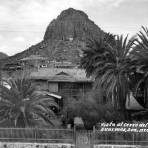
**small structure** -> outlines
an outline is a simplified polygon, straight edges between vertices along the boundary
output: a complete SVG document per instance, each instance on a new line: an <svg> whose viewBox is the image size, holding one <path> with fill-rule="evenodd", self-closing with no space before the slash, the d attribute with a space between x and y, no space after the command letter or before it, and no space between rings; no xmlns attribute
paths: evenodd
<svg viewBox="0 0 148 148"><path fill-rule="evenodd" d="M16 61L18 62L7 63L4 65L3 70L4 71L12 72L13 71L22 70L23 68L20 62Z"/></svg>
<svg viewBox="0 0 148 148"><path fill-rule="evenodd" d="M73 62L66 61L58 62L54 60L52 61L50 61L48 65L48 67L55 68L76 68L77 66L78 65L71 63Z"/></svg>
<svg viewBox="0 0 148 148"><path fill-rule="evenodd" d="M26 57L20 60L21 62L24 66L24 67L29 68L34 68L32 67L39 69L41 66L42 68L42 65L46 67L48 59L47 57L43 57L39 55L31 55L28 57Z"/></svg>
<svg viewBox="0 0 148 148"><path fill-rule="evenodd" d="M75 117L74 120L74 124L76 128L84 128L84 123L82 118L80 117Z"/></svg>
<svg viewBox="0 0 148 148"><path fill-rule="evenodd" d="M132 92L127 96L126 103L126 109L129 110L136 110L136 111L140 110L144 110L144 107L139 103L138 102L134 96Z"/></svg>

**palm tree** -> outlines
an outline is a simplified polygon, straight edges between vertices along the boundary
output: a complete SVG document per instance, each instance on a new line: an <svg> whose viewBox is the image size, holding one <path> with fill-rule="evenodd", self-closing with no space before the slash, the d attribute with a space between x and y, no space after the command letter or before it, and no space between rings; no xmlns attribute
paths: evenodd
<svg viewBox="0 0 148 148"><path fill-rule="evenodd" d="M136 45L133 51L132 52L133 56L134 55L135 60L137 60L137 73L141 74L142 75L138 82L136 86L136 92L137 92L139 88L143 85L143 89L144 89L143 91L145 92L145 96L143 97L147 98L148 96L148 89L147 91L148 85L148 28L142 26L142 30L137 34L137 39L135 45ZM148 101L146 101L147 102L148 104Z"/></svg>
<svg viewBox="0 0 148 148"><path fill-rule="evenodd" d="M116 108L119 108L124 114L125 110L125 104L127 95L130 89L129 82L129 74L135 70L134 62L130 60L130 52L133 46L134 40L135 39L128 40L128 37L123 38L122 34L121 36L117 36L114 38L114 42L110 42L110 40L106 40L106 38L103 38L99 41L92 41L88 44L87 48L88 49L84 51L84 56L82 59L81 63L82 67L86 70L87 75L90 76L92 75L95 79L95 87L101 86L106 93L107 98L111 99L113 104Z"/></svg>
<svg viewBox="0 0 148 148"><path fill-rule="evenodd" d="M136 47L134 48L133 53L136 58L136 59L140 60L140 63L144 65L142 66L148 65L148 57L147 59L148 55L148 29L147 27L143 27L142 25L142 31L141 31L137 34L138 38L136 41Z"/></svg>
<svg viewBox="0 0 148 148"><path fill-rule="evenodd" d="M52 98L47 97L44 95L36 93L35 89L30 81L30 80L24 78L22 79L15 79L7 81L7 85L8 83L10 87L6 87L2 85L0 87L0 123L7 122L11 123L11 126L20 127L28 127L33 126L37 123L37 119L47 123L51 123L50 118L50 116L54 116L54 112L52 111L51 106L53 106L58 107L56 103L52 100Z"/></svg>

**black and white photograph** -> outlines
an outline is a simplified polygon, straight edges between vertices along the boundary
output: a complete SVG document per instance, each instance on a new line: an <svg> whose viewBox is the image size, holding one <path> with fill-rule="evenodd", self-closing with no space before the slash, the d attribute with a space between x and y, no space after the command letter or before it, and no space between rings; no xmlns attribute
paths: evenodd
<svg viewBox="0 0 148 148"><path fill-rule="evenodd" d="M148 0L0 0L0 148L148 148Z"/></svg>

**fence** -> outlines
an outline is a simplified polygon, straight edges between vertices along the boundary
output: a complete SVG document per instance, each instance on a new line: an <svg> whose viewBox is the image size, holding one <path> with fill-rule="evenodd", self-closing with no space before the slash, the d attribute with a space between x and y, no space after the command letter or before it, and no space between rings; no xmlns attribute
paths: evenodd
<svg viewBox="0 0 148 148"><path fill-rule="evenodd" d="M3 141L8 142L6 141L13 142L34 142L49 143L47 142L54 143L65 143L63 142L70 143L74 143L74 130L68 129L49 129L31 128L0 128L0 141Z"/></svg>
<svg viewBox="0 0 148 148"><path fill-rule="evenodd" d="M84 130L83 132L78 130L75 131L74 129L50 129L30 128L0 128L0 141L3 142L27 142L46 143L64 143L77 144L77 143L81 144L81 142L85 144L86 145L87 143L92 146L97 145L132 145L130 146L137 145L144 145L142 146L148 145L148 133L146 132L137 133L131 132L102 132L99 130L94 128L94 130L90 131L88 131ZM75 137L78 136L80 137Z"/></svg>
<svg viewBox="0 0 148 148"><path fill-rule="evenodd" d="M142 133L136 132L101 132L100 130L94 129L93 134L94 136L93 137L94 145L103 145L101 144L110 145L132 145L130 146L135 145L144 145L142 146L148 145L148 133L146 132L140 132Z"/></svg>

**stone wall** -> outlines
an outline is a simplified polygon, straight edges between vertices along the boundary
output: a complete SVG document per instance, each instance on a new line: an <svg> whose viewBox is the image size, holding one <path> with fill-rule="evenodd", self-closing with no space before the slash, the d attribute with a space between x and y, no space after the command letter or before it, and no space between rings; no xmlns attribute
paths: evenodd
<svg viewBox="0 0 148 148"><path fill-rule="evenodd" d="M74 145L65 143L17 143L11 142L13 143L9 142L0 142L0 148L74 148Z"/></svg>
<svg viewBox="0 0 148 148"><path fill-rule="evenodd" d="M94 145L94 148L147 148L143 146L143 147L136 145L138 146L134 145L108 145L103 144L99 145Z"/></svg>

